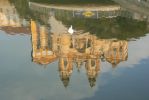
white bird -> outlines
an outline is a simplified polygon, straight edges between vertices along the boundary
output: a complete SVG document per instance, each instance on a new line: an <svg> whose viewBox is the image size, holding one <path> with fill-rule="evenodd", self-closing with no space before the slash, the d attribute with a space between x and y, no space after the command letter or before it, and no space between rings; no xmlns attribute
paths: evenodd
<svg viewBox="0 0 149 100"><path fill-rule="evenodd" d="M72 25L71 25L68 30L68 34L69 32L71 35L75 32L74 31L72 27Z"/></svg>

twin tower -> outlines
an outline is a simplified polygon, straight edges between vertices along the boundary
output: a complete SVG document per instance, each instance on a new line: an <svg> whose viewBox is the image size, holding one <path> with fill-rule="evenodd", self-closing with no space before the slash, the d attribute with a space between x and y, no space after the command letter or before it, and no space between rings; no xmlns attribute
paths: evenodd
<svg viewBox="0 0 149 100"><path fill-rule="evenodd" d="M120 62L125 61L127 60L128 56L128 42L124 40L108 39L99 39L95 36L88 33L81 34L77 33L73 35L71 35L68 33L50 33L47 27L39 24L32 20L31 23L32 43L32 58L33 62L44 65L49 64L57 60L58 60L59 64L58 68L59 68L60 77L65 87L67 87L68 86L70 77L73 71L74 66L78 67L78 71L79 71L81 67L85 67L87 76L91 87L95 86L96 80L97 77L100 71L100 64L102 61L106 61L112 64L112 67L115 68Z"/></svg>

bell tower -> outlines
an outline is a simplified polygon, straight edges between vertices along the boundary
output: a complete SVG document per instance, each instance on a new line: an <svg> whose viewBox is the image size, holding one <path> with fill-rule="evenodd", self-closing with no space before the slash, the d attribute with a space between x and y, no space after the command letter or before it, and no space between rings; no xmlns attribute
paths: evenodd
<svg viewBox="0 0 149 100"><path fill-rule="evenodd" d="M91 87L94 87L96 83L96 79L100 70L100 60L96 58L91 58L87 59L85 66L86 68L88 79Z"/></svg>
<svg viewBox="0 0 149 100"><path fill-rule="evenodd" d="M61 57L59 59L59 71L61 80L63 83L65 87L67 87L69 83L70 77L72 73L73 69L73 66L72 59L68 57L65 58Z"/></svg>

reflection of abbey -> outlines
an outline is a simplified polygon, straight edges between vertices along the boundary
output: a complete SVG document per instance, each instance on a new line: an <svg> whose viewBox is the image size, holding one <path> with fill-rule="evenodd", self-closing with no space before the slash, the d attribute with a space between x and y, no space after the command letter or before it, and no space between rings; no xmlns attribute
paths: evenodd
<svg viewBox="0 0 149 100"><path fill-rule="evenodd" d="M27 33L30 31L28 30L26 29L28 28L24 28L22 27L26 27L28 26L28 22L24 19L20 18L16 10L14 5L13 5L7 0L0 0L0 20L1 24L0 22L0 27L8 33L10 32L19 33Z"/></svg>
<svg viewBox="0 0 149 100"><path fill-rule="evenodd" d="M91 86L95 86L96 78L100 70L100 62L102 61L106 61L110 63L111 63L113 68L117 66L120 62L125 61L127 60L128 54L128 45L127 41L123 40L105 39L99 39L95 36L91 35L88 33L81 34L77 33L73 35L66 33L59 34L55 33L51 33L49 32L47 27L39 24L32 20L31 22L32 40L32 46L33 50L32 52L33 62L40 64L48 64L53 62L58 59L59 61L59 67L60 77L63 82L65 87L68 85L70 76L71 76L73 69L75 63L78 70L82 67L80 66L85 66L87 75Z"/></svg>

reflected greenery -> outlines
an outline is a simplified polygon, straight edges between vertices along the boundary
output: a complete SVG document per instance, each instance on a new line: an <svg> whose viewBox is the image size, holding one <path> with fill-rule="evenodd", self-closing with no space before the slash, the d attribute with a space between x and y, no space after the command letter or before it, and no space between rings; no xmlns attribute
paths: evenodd
<svg viewBox="0 0 149 100"><path fill-rule="evenodd" d="M29 17L31 14L29 9L28 0L9 0L11 4L12 3L14 6L15 4L15 7L17 10L20 16L20 17L25 18L29 18Z"/></svg>
<svg viewBox="0 0 149 100"><path fill-rule="evenodd" d="M63 12L60 11L56 12L55 16L57 20L62 21L63 24L69 27L71 25L73 25L75 29L82 30L86 31L84 32L89 32L92 34L96 34L98 37L103 38L114 38L123 39L138 38L145 35L145 34L149 32L148 25L149 24L145 21L141 21L135 20L131 18L118 17L114 18L102 18L98 19L90 18L80 18L74 17L71 15L71 12L65 13L61 13ZM31 18L41 23L42 24L49 26L47 27L51 26L47 23L49 16L49 14L47 13L35 11L30 10L29 8L28 1L26 0L10 0L15 6L20 16L24 18ZM111 2L112 3L111 1L107 0L93 0L92 3L99 1L97 2L108 4ZM58 0L30 0L44 3L49 2L55 2ZM67 1L69 0L62 0L64 1L59 0L59 3L63 3L62 4L67 2L68 3L77 2L77 0L73 0L70 2ZM91 1L89 0L85 1L86 2L90 3ZM80 1L79 4L83 3L84 1Z"/></svg>
<svg viewBox="0 0 149 100"><path fill-rule="evenodd" d="M145 21L140 21L129 18L120 17L114 18L109 18L111 19L105 18L98 19L84 18L69 18L57 16L56 18L61 21L66 25L72 25L76 28L80 30L85 30L83 31L90 32L92 34L96 34L98 37L103 38L114 38L123 39L138 38L145 35L148 31L147 22Z"/></svg>

